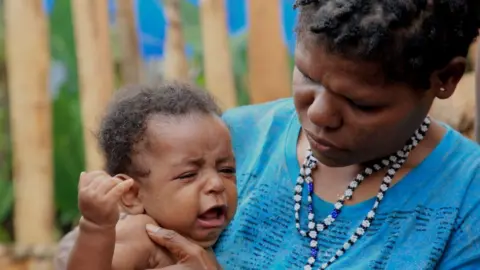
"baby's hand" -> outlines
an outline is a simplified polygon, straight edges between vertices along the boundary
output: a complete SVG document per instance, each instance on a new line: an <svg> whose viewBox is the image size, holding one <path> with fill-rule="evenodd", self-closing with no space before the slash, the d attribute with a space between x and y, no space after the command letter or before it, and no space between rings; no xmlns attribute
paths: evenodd
<svg viewBox="0 0 480 270"><path fill-rule="evenodd" d="M83 173L80 175L79 186L78 188L79 192L78 198L79 202L79 208L84 219L100 227L114 227L119 219L119 212L118 203L121 197L133 184L133 179L129 179L124 181L113 177L102 171L93 171L95 172Z"/></svg>

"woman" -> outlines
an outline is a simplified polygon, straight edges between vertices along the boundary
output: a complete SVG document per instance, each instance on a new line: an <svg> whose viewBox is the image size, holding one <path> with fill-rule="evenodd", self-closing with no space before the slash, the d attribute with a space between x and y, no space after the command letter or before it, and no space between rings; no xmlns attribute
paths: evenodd
<svg viewBox="0 0 480 270"><path fill-rule="evenodd" d="M447 126L430 119L427 115L434 98L446 99L452 95L465 70L467 50L477 34L479 8L474 0L425 1L299 0L296 4L300 11L297 29L298 39L295 54L295 67L293 79L293 98L233 109L223 116L232 133L237 162L239 202L236 217L215 246L216 258L225 269L443 269L475 269L480 267L480 183L480 148ZM203 251L174 232L158 229L152 240L172 250L179 258L178 269L205 269L213 265Z"/></svg>

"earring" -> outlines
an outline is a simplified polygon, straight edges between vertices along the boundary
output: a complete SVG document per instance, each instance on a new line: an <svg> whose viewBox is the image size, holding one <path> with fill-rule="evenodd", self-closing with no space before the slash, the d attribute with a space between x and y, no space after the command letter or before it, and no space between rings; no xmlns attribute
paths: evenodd
<svg viewBox="0 0 480 270"><path fill-rule="evenodd" d="M446 89L444 87L440 87L440 91L444 92Z"/></svg>

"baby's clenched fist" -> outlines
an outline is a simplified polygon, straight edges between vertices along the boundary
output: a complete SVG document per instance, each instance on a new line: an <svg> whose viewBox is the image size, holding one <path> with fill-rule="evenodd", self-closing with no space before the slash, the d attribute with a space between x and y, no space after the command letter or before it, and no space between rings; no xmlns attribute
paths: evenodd
<svg viewBox="0 0 480 270"><path fill-rule="evenodd" d="M100 227L115 226L119 218L119 212L118 203L124 193L130 189L134 182L133 179L123 180L113 177L102 171L92 171L94 172L81 173L78 186L79 194L78 200L79 202L79 208L84 219Z"/></svg>

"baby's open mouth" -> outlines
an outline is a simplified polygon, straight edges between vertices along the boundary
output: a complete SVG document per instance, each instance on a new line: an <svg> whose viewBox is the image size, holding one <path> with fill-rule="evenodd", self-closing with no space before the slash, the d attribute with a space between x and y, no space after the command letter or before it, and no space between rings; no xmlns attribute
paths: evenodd
<svg viewBox="0 0 480 270"><path fill-rule="evenodd" d="M213 207L212 207L198 216L198 222L201 227L206 228L215 228L222 227L225 223L227 206L225 205L218 205Z"/></svg>

